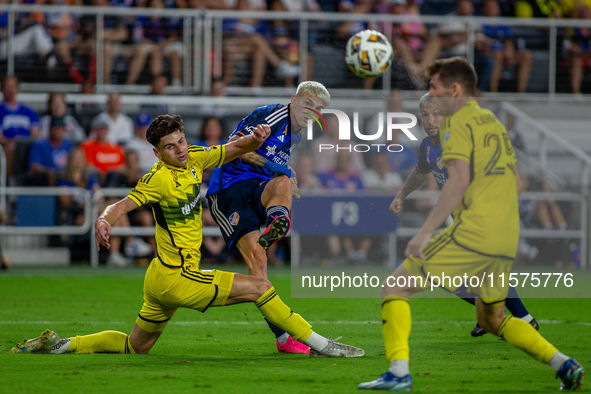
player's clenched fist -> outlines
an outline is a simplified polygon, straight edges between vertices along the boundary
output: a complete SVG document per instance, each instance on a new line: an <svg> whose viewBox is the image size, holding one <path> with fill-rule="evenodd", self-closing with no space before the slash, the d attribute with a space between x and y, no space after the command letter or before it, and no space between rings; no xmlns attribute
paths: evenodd
<svg viewBox="0 0 591 394"><path fill-rule="evenodd" d="M253 138L258 141L261 142L265 141L270 135L271 133L271 129L269 125L267 124L258 124L253 130Z"/></svg>
<svg viewBox="0 0 591 394"><path fill-rule="evenodd" d="M396 216L397 216L400 214L402 206L402 199L399 199L397 196L392 202L389 208L390 211Z"/></svg>

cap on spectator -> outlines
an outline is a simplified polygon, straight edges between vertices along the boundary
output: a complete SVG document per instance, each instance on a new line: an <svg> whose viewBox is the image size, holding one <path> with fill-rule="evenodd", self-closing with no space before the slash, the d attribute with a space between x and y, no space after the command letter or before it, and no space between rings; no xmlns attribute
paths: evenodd
<svg viewBox="0 0 591 394"><path fill-rule="evenodd" d="M109 126L107 122L103 119L99 118L95 118L92 122L91 124L91 128L93 129L108 128Z"/></svg>
<svg viewBox="0 0 591 394"><path fill-rule="evenodd" d="M149 126L153 120L151 115L150 114L145 112L142 112L137 115L135 120L136 126Z"/></svg>
<svg viewBox="0 0 591 394"><path fill-rule="evenodd" d="M66 127L66 123L64 118L62 117L53 117L51 118L50 127Z"/></svg>

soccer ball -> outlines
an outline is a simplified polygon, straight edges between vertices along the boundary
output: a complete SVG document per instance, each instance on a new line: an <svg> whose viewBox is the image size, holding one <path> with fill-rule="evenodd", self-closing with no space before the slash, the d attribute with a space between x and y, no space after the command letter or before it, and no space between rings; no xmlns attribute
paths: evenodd
<svg viewBox="0 0 591 394"><path fill-rule="evenodd" d="M379 76L385 72L391 66L393 55L393 50L391 45L387 38L381 33L374 30L363 30L352 36L347 42L346 47L345 62L354 74L363 78L371 78Z"/></svg>

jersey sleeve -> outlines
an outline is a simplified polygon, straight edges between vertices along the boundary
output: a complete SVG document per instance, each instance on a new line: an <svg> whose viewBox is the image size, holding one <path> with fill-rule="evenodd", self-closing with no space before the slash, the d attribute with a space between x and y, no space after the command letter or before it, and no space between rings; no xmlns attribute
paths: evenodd
<svg viewBox="0 0 591 394"><path fill-rule="evenodd" d="M442 149L442 164L447 167L448 161L454 159L460 159L465 161L470 164L473 147L471 131L470 126L456 121L454 125L453 119L447 118L444 122L447 126L440 131L441 135Z"/></svg>
<svg viewBox="0 0 591 394"><path fill-rule="evenodd" d="M126 196L131 199L140 206L150 203L154 203L159 202L162 198L162 193L161 172L160 174L156 171L152 171L142 177L133 190Z"/></svg>
<svg viewBox="0 0 591 394"><path fill-rule="evenodd" d="M202 170L207 168L214 167L220 167L224 163L225 155L225 145L217 145L209 147L203 147L192 145L188 148L189 155Z"/></svg>
<svg viewBox="0 0 591 394"><path fill-rule="evenodd" d="M240 137L252 134L254 127L260 124L268 124L272 127L274 122L287 114L287 107L280 105L270 105L270 106L258 108L252 112L239 123L237 127L231 135L231 137L236 136ZM271 134L274 134L273 130Z"/></svg>
<svg viewBox="0 0 591 394"><path fill-rule="evenodd" d="M425 140L422 141L419 151L419 158L418 162L416 166L417 171L421 172L422 173L427 173L431 172L431 170L425 154L423 146L424 146L425 142Z"/></svg>

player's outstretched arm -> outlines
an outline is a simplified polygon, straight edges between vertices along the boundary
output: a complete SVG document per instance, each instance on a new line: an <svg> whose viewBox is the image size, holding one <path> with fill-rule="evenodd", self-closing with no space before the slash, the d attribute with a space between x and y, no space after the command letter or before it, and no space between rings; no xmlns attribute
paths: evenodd
<svg viewBox="0 0 591 394"><path fill-rule="evenodd" d="M447 164L448 174L448 179L443 189L436 205L429 215L421 229L417 235L411 239L405 250L405 257L411 255L424 259L423 249L430 239L434 230L438 228L447 218L462 199L470 183L470 170L468 162L460 159L450 159Z"/></svg>
<svg viewBox="0 0 591 394"><path fill-rule="evenodd" d="M239 158L242 158L246 154L252 153L261 146L264 141L268 138L271 132L270 126L266 124L260 124L255 127L250 135L238 138L232 138L229 143L226 144L225 151L225 157L224 164ZM257 156L266 161L259 155Z"/></svg>
<svg viewBox="0 0 591 394"><path fill-rule="evenodd" d="M100 244L109 249L110 247L109 239L111 234L111 226L117 222L120 218L128 212L138 207L137 203L128 197L126 197L116 203L109 205L97 219L95 223L95 239L97 250L100 250Z"/></svg>
<svg viewBox="0 0 591 394"><path fill-rule="evenodd" d="M400 214L404 200L410 193L423 185L426 181L430 173L423 173L419 171L415 168L412 172L408 177L401 191L400 191L392 202L389 209L393 214L397 216Z"/></svg>

